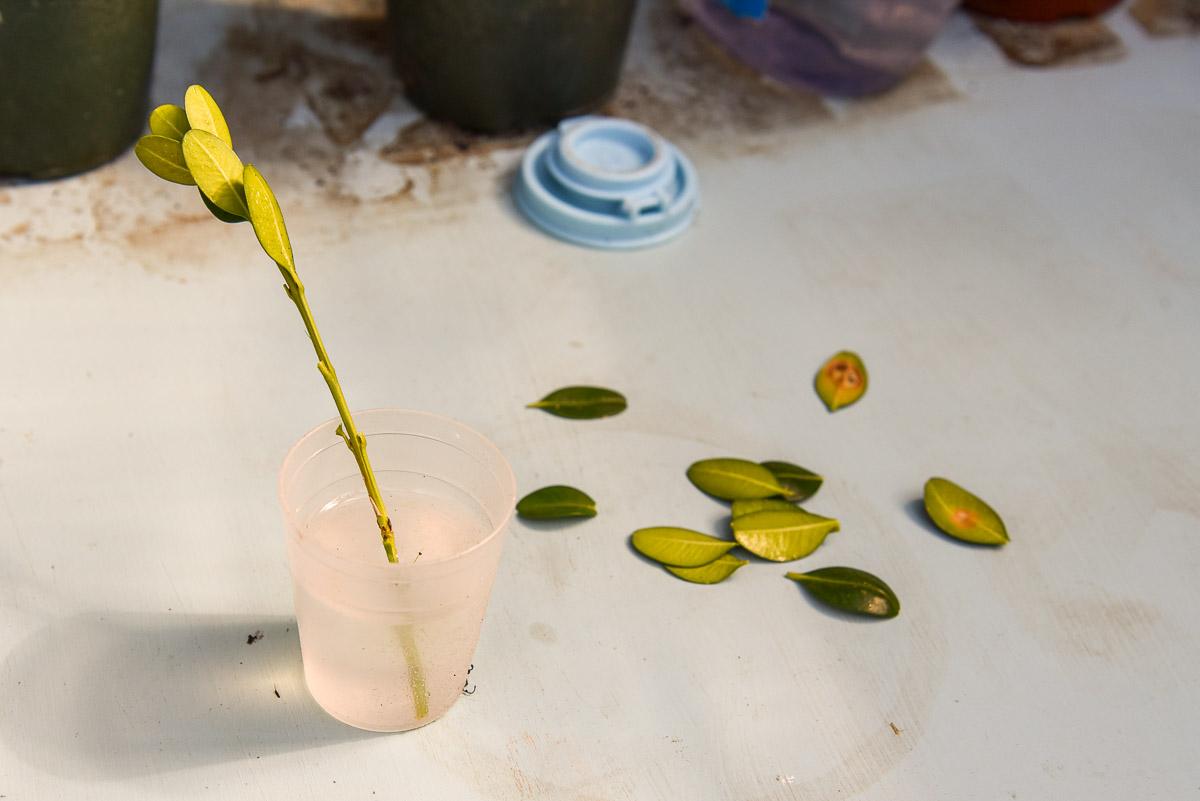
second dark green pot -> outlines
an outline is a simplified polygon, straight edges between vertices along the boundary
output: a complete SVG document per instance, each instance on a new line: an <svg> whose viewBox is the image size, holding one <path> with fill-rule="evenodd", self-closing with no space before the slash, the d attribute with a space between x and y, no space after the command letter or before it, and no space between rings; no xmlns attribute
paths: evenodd
<svg viewBox="0 0 1200 801"><path fill-rule="evenodd" d="M429 115L478 132L504 132L532 127L596 109L616 88L636 0L389 0L388 9L395 67L411 100Z"/></svg>

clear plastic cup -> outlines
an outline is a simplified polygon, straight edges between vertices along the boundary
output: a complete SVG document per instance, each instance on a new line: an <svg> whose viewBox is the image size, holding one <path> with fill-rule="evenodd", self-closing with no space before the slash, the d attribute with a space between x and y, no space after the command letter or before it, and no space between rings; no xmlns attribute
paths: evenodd
<svg viewBox="0 0 1200 801"><path fill-rule="evenodd" d="M478 637L515 500L515 478L502 453L482 435L453 420L418 412L382 408L357 414L354 420L368 441L367 450L395 529L399 562L388 564L364 485L353 456L336 432L338 420L329 420L303 437L288 454L281 469L280 489L305 677L312 696L330 715L352 726L373 731L399 731L418 727L441 717L461 694Z"/></svg>

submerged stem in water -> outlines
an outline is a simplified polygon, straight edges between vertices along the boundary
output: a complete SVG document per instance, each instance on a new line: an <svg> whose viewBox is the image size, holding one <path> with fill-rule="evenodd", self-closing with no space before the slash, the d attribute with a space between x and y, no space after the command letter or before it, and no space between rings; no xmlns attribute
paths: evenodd
<svg viewBox="0 0 1200 801"><path fill-rule="evenodd" d="M413 697L416 719L421 720L428 715L428 693L424 671L416 642L414 627L410 623L398 627L398 632L404 657L408 667L409 683Z"/></svg>

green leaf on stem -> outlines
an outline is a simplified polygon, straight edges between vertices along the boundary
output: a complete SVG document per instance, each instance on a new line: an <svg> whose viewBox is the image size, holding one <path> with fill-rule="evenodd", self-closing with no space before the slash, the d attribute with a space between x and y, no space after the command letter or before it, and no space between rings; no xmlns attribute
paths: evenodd
<svg viewBox="0 0 1200 801"><path fill-rule="evenodd" d="M585 493L573 487L562 485L552 485L534 491L522 498L517 504L516 509L519 516L529 519L552 519L586 517L594 517L597 513L595 501Z"/></svg>
<svg viewBox="0 0 1200 801"><path fill-rule="evenodd" d="M736 541L747 550L763 558L779 562L792 561L809 555L818 548L829 534L840 529L840 521L812 514L797 508L785 511L761 511L733 518L731 525Z"/></svg>
<svg viewBox="0 0 1200 801"><path fill-rule="evenodd" d="M262 174L252 165L245 165L243 176L243 181L250 219L257 237L263 249L275 262L291 271L295 270L294 258L283 216L278 203L273 193Z"/></svg>
<svg viewBox="0 0 1200 801"><path fill-rule="evenodd" d="M230 214L246 218L251 216L244 196L243 178L244 168L239 158L226 143L207 131L193 128L186 133L183 139L182 148L188 169L203 193L218 207Z"/></svg>
<svg viewBox="0 0 1200 801"><path fill-rule="evenodd" d="M149 117L149 127L152 134L163 136L181 142L184 135L191 127L185 109L173 104L165 104L159 106L152 111Z"/></svg>
<svg viewBox="0 0 1200 801"><path fill-rule="evenodd" d="M786 490L785 498L790 501L800 502L812 497L820 488L823 482L823 477L803 467L784 461L768 461L760 463L769 470Z"/></svg>
<svg viewBox="0 0 1200 801"><path fill-rule="evenodd" d="M786 578L796 581L812 597L824 605L850 613L883 618L894 618L900 613L900 602L890 587L880 578L864 571L848 567L827 567L804 573L787 573Z"/></svg>
<svg viewBox="0 0 1200 801"><path fill-rule="evenodd" d="M826 361L819 370L815 379L815 390L831 413L856 402L864 395L868 385L868 375L864 364L858 355L850 351L841 351Z"/></svg>
<svg viewBox="0 0 1200 801"><path fill-rule="evenodd" d="M783 495L786 491L767 468L747 460L732 458L715 458L695 462L687 470L687 477L700 490L710 495L724 500L757 499Z"/></svg>
<svg viewBox="0 0 1200 801"><path fill-rule="evenodd" d="M141 137L135 146L134 151L137 158L152 173L165 180L184 185L195 185L195 181L187 165L180 142L160 135L152 134Z"/></svg>
<svg viewBox="0 0 1200 801"><path fill-rule="evenodd" d="M662 564L680 567L698 567L710 563L724 555L737 546L735 542L720 539L687 529L675 527L648 527L633 532L631 539L632 545L639 553Z"/></svg>
<svg viewBox="0 0 1200 801"><path fill-rule="evenodd" d="M697 567L683 567L664 565L666 570L676 576L687 581L700 584L716 584L726 579L739 568L747 564L747 560L739 559L733 556L726 554L707 564Z"/></svg>
<svg viewBox="0 0 1200 801"><path fill-rule="evenodd" d="M221 209L214 204L204 194L202 190L198 192L204 204L214 217L220 221L226 223L238 223L247 222L247 219L239 216L230 214Z"/></svg>
<svg viewBox="0 0 1200 801"><path fill-rule="evenodd" d="M999 546L1009 543L1009 536L1001 518L985 501L947 479L935 477L926 482L924 490L924 505L929 516L939 529L955 538L972 543Z"/></svg>
<svg viewBox="0 0 1200 801"><path fill-rule="evenodd" d="M615 415L625 410L627 406L626 398L619 393L610 389L587 386L571 386L554 391L538 401L528 404L526 408L540 409L556 416L572 419L595 419Z"/></svg>
<svg viewBox="0 0 1200 801"><path fill-rule="evenodd" d="M185 91L185 109L187 118L191 128L208 132L220 139L231 149L233 145L230 131L223 114L218 105L206 89L199 85L192 85Z"/></svg>

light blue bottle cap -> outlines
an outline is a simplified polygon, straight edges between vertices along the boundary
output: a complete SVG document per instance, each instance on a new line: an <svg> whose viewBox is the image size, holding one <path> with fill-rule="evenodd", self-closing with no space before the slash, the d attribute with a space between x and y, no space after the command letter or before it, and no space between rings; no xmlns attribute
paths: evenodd
<svg viewBox="0 0 1200 801"><path fill-rule="evenodd" d="M591 116L568 119L535 141L525 153L515 188L517 206L539 227L564 240L593 247L610 249L633 248L661 243L677 235L690 224L698 204L698 184L693 166L674 146L648 128L624 119Z"/></svg>

